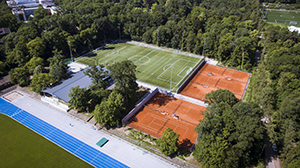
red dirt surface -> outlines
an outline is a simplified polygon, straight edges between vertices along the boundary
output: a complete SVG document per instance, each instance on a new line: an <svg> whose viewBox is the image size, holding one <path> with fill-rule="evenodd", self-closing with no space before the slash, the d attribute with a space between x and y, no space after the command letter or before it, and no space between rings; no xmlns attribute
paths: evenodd
<svg viewBox="0 0 300 168"><path fill-rule="evenodd" d="M136 115L129 119L127 125L130 127L143 132L152 136L153 137L158 138L163 135L163 131L169 127L179 135L179 146L185 149L190 150L192 146L195 142L197 138L197 134L194 130L199 122L199 120L202 120L204 116L205 107L201 106L166 95L164 94L158 93L154 95ZM174 118L173 114L174 114L180 118L177 119ZM161 113L169 113L164 115Z"/></svg>
<svg viewBox="0 0 300 168"><path fill-rule="evenodd" d="M204 98L206 94L212 92L210 91L221 89L225 89L229 90L234 93L237 98L241 99L247 84L250 74L248 73L243 72L235 70L224 68L212 65L206 64L200 69L200 70L193 78L186 87L182 90L181 94L184 95L200 100L204 100Z"/></svg>

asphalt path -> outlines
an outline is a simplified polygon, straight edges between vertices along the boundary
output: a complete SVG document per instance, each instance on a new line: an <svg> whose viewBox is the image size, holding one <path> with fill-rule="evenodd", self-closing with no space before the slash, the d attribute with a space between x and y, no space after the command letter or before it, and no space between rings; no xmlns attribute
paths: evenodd
<svg viewBox="0 0 300 168"><path fill-rule="evenodd" d="M68 134L84 142L94 148L125 164L128 166L135 168L146 167L152 168L157 167L161 168L168 167L177 167L177 165L174 165L168 162L164 159L156 155L142 149L132 144L117 137L109 135L103 131L99 131L94 128L93 125L84 122L66 113L53 109L39 101L33 99L29 97L24 94L24 96L13 101L12 104L13 104L20 108L63 131ZM107 138L109 141L101 148L95 144L103 137Z"/></svg>
<svg viewBox="0 0 300 168"><path fill-rule="evenodd" d="M280 161L278 157L277 156L277 152L274 152L272 148L272 144L269 142L268 141L265 149L265 164L266 168L281 168L280 163Z"/></svg>

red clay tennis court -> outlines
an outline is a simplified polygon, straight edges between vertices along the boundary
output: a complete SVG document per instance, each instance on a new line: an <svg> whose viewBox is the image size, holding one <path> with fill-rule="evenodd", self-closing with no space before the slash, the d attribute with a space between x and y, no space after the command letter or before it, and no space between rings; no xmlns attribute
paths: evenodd
<svg viewBox="0 0 300 168"><path fill-rule="evenodd" d="M199 122L204 116L205 107L201 106L182 100L160 93L156 93L139 111L139 112L128 120L128 126L137 130L139 130L156 138L158 138L163 135L163 131L168 127L174 130L179 135L179 143L180 147L184 148L189 150L195 142L197 138L197 134L194 130Z"/></svg>
<svg viewBox="0 0 300 168"><path fill-rule="evenodd" d="M181 94L187 96L191 97L196 99L203 100L206 94L212 92L210 91L221 89L225 89L229 90L234 93L237 98L241 99L242 97L248 81L250 74L248 73L243 72L235 70L224 68L212 65L206 64L205 64L199 71L182 91Z"/></svg>

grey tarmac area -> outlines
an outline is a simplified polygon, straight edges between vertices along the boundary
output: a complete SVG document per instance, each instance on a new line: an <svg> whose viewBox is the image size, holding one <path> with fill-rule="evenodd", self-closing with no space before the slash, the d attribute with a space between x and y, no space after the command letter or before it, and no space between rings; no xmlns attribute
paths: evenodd
<svg viewBox="0 0 300 168"><path fill-rule="evenodd" d="M149 168L180 167L177 165L171 164L162 158L149 152L145 152L136 146L118 138L110 135L102 131L95 130L91 124L82 121L72 116L52 108L43 103L33 99L24 94L24 96L16 99L11 103L52 125L74 137L82 141L96 149L125 164L130 167L135 168ZM103 137L107 138L109 141L101 148L95 144Z"/></svg>

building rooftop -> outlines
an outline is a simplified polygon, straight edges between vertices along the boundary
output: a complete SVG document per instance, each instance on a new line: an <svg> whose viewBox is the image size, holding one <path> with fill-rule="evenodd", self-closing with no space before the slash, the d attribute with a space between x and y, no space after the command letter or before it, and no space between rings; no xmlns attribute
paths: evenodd
<svg viewBox="0 0 300 168"><path fill-rule="evenodd" d="M79 86L79 88L88 88L92 83L92 79L88 76L83 73L90 67L88 67L86 68L75 72L77 73L72 73L68 79L57 82L53 85L52 86L41 91L41 92L50 94L53 96L55 96L60 99L66 102L68 102L70 101L70 97L68 95L72 87L76 87ZM107 71L106 67L102 69L105 71ZM71 67L72 67L72 62L70 67L70 65L69 63L70 68ZM105 79L102 80L106 80L106 77Z"/></svg>
<svg viewBox="0 0 300 168"><path fill-rule="evenodd" d="M6 27L2 27L4 28L0 28L0 36L5 35L11 33L10 29Z"/></svg>
<svg viewBox="0 0 300 168"><path fill-rule="evenodd" d="M66 102L68 102L70 101L70 97L68 95L72 87L76 87L78 86L81 88L88 88L92 83L92 79L88 76L83 73L87 69L80 71L71 75L68 79L55 83L52 87L47 88L41 91L42 92L52 94L50 95L55 96L60 99Z"/></svg>

